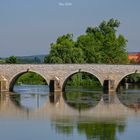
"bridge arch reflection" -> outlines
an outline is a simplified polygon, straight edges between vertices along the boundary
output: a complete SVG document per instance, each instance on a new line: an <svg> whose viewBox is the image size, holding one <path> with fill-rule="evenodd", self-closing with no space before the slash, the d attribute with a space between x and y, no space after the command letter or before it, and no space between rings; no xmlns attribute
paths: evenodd
<svg viewBox="0 0 140 140"><path fill-rule="evenodd" d="M117 88L117 95L121 103L130 108L132 108L136 110L140 109L140 96L139 92L140 86L140 72L134 71L136 72L130 73L128 74L123 77L120 81Z"/></svg>
<svg viewBox="0 0 140 140"><path fill-rule="evenodd" d="M0 115L4 115L9 116L9 115L17 117L21 117L42 118L48 118L52 119L55 118L68 117L68 116L72 118L74 117L78 118L80 114L80 117L99 118L117 118L126 117L130 115L135 115L136 111L134 108L130 108L125 106L118 100L117 96L111 95L110 96L112 97L108 97L111 99L110 102L106 103L103 98L103 96L97 105L91 108L84 110L82 110L74 109L67 104L66 103L62 96L62 93L60 93L56 98L55 96L53 101L50 101L49 97L45 100L44 104L38 108L36 108L33 110L27 107L21 105L23 104L19 103L22 101L20 99L19 102L15 101L15 99L10 97L10 94L5 95L7 94L1 96L0 99ZM137 110L137 115L139 115L140 117L140 110ZM18 95L17 98L19 99Z"/></svg>
<svg viewBox="0 0 140 140"><path fill-rule="evenodd" d="M102 84L100 80L98 79L96 75L93 75L93 73L81 70L80 68L79 71L69 74L67 78L65 80L62 88L63 90L63 97L66 103L70 106L75 109L79 109L79 110L83 109L87 109L93 107L97 105L101 98L102 90Z"/></svg>

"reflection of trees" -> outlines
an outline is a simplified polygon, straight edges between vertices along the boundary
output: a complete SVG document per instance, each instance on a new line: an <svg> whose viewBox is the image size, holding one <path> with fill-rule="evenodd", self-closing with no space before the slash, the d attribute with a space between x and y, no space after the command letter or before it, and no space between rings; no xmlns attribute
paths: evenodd
<svg viewBox="0 0 140 140"><path fill-rule="evenodd" d="M56 128L57 126L57 130L59 133L63 133L68 135L69 134L73 133L73 126L65 126L57 125Z"/></svg>
<svg viewBox="0 0 140 140"><path fill-rule="evenodd" d="M122 124L110 123L111 124L99 122L94 122L96 123L79 123L77 126L78 132L80 133L84 133L87 137L88 140L90 140L96 138L100 139L101 140L114 140L118 139L116 137L116 132L118 131L120 133L124 132L125 128L125 125Z"/></svg>
<svg viewBox="0 0 140 140"><path fill-rule="evenodd" d="M97 92L68 92L64 93L64 98L67 103L67 104L76 109L82 110L83 109L89 108L97 105L99 102L101 98L101 93Z"/></svg>
<svg viewBox="0 0 140 140"><path fill-rule="evenodd" d="M102 122L79 122L75 124L73 124L68 121L66 123L66 119L65 121L59 121L61 120L57 121L60 123L54 123L56 131L59 133L62 133L68 135L72 134L74 129L76 128L79 134L85 134L87 138L87 140L97 139L102 140L116 140L117 138L116 133L123 133L125 130L126 125L121 123L122 124L117 124L115 121L115 120L112 122L107 123L100 121Z"/></svg>
<svg viewBox="0 0 140 140"><path fill-rule="evenodd" d="M70 121L68 124L67 120L59 120L59 122L54 123L53 126L55 126L55 130L59 133L67 134L68 135L73 133L74 126L71 124L70 125Z"/></svg>

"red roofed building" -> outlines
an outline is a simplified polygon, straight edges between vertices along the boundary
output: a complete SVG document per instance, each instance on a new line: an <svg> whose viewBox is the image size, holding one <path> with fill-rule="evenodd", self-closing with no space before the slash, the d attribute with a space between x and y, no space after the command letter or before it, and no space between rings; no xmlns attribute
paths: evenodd
<svg viewBox="0 0 140 140"><path fill-rule="evenodd" d="M136 63L139 62L140 62L140 52L136 53L132 53L128 54L128 59Z"/></svg>

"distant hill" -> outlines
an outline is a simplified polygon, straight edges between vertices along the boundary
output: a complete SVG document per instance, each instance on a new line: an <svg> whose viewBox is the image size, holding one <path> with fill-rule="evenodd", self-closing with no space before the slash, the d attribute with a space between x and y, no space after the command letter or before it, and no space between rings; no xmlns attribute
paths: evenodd
<svg viewBox="0 0 140 140"><path fill-rule="evenodd" d="M128 54L136 54L140 52L138 52L128 52Z"/></svg>
<svg viewBox="0 0 140 140"><path fill-rule="evenodd" d="M31 56L16 56L18 60L18 63L26 64L29 63L44 63L44 57L47 55L33 55Z"/></svg>
<svg viewBox="0 0 140 140"><path fill-rule="evenodd" d="M34 63L40 64L44 63L44 59L46 55L32 55L30 56L16 56L17 58L18 63L21 64L36 64ZM6 63L5 62L6 58L0 57L0 64Z"/></svg>
<svg viewBox="0 0 140 140"><path fill-rule="evenodd" d="M6 63L4 62L6 61L0 58L0 64Z"/></svg>

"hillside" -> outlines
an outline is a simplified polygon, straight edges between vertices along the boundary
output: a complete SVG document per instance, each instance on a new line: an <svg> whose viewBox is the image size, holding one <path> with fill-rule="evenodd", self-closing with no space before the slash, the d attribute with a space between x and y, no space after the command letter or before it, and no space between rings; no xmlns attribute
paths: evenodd
<svg viewBox="0 0 140 140"><path fill-rule="evenodd" d="M17 56L18 62L23 64L24 63L43 63L44 61L44 57L47 55L33 55L31 56Z"/></svg>
<svg viewBox="0 0 140 140"><path fill-rule="evenodd" d="M16 56L17 58L18 63L23 64L35 63L39 63L40 64L44 63L44 57L47 55L33 55L31 56ZM0 57L0 64L1 64L5 63L5 59L7 58L4 58Z"/></svg>

